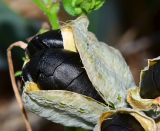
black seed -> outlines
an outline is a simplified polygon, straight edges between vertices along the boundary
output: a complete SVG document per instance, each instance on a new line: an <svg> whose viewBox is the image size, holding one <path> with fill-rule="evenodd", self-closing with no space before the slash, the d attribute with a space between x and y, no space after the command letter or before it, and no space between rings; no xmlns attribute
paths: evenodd
<svg viewBox="0 0 160 131"><path fill-rule="evenodd" d="M101 131L144 131L143 127L140 124L134 117L128 114L117 113L113 115L108 119L103 122L101 126Z"/></svg>
<svg viewBox="0 0 160 131"><path fill-rule="evenodd" d="M90 81L86 73L86 71L85 71L81 74L75 79L69 84L71 85L68 85L67 90L74 91L74 90L78 93L91 97L94 99L103 103L105 103L104 101L97 92Z"/></svg>
<svg viewBox="0 0 160 131"><path fill-rule="evenodd" d="M41 73L43 73L48 76L53 75L53 74L57 67L59 67L59 65L60 65L65 61L67 62L70 58L75 57L76 57L77 61L78 60L80 59L78 54L73 52L62 49L48 49L43 56L40 61L40 63L39 68ZM75 62L75 61L76 60L72 61Z"/></svg>
<svg viewBox="0 0 160 131"><path fill-rule="evenodd" d="M147 70L143 76L143 79L142 79L140 87L141 87L140 94L142 98L147 99L153 99L160 96L160 63L158 63L154 65L149 68L149 70Z"/></svg>
<svg viewBox="0 0 160 131"><path fill-rule="evenodd" d="M43 49L52 48L63 48L63 41L62 37L61 32L60 30L51 30L49 31L48 31L42 34L36 35L29 43L27 49L26 47L26 52L30 58L37 52Z"/></svg>
<svg viewBox="0 0 160 131"><path fill-rule="evenodd" d="M90 81L82 64L78 53L76 53L62 49L43 49L34 55L30 61L24 66L23 71L23 77L25 81L30 80L28 81L33 81L37 83L41 89L46 90L66 90L71 91L88 96L101 102L104 102L95 89Z"/></svg>
<svg viewBox="0 0 160 131"><path fill-rule="evenodd" d="M40 61L45 53L46 51L47 50L43 50L38 52L37 52L31 60L24 66L22 70L22 74L24 81L32 81L37 82L37 80L39 73L39 65L41 64Z"/></svg>

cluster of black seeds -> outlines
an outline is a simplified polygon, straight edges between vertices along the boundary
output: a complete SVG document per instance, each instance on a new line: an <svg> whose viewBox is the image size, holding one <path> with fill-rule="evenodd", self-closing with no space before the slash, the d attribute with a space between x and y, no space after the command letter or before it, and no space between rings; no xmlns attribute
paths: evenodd
<svg viewBox="0 0 160 131"><path fill-rule="evenodd" d="M56 31L51 30L43 34L35 36L29 43L26 52L30 59L30 61L24 66L22 71L23 73L23 77L24 81L32 81L38 84L39 87L43 90L65 90L74 92L88 96L92 98L101 102L104 102L93 86L89 79L81 61L79 54L77 53L66 50L64 50L63 46L63 42L60 30L56 30Z"/></svg>

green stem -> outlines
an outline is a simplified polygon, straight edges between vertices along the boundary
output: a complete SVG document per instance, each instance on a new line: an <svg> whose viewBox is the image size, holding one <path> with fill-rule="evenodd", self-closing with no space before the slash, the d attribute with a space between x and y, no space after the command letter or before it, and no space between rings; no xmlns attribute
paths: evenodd
<svg viewBox="0 0 160 131"><path fill-rule="evenodd" d="M58 17L56 13L54 14L52 14L48 15L49 20L52 27L52 29L54 29L55 30L60 28Z"/></svg>
<svg viewBox="0 0 160 131"><path fill-rule="evenodd" d="M48 12L48 17L52 27L52 29L59 29L60 25L59 24L58 13L60 6L59 2L52 4L50 8L48 10L49 14Z"/></svg>
<svg viewBox="0 0 160 131"><path fill-rule="evenodd" d="M46 1L42 0L33 0L34 3L46 14L49 20L52 27L52 29L59 29L60 27L58 18L58 14L57 16L60 7L60 3L58 2L53 3L51 0L44 0Z"/></svg>

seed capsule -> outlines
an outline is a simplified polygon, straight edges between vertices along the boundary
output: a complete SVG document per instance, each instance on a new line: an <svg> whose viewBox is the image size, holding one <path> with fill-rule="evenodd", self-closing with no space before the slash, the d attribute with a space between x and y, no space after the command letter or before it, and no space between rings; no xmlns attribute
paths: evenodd
<svg viewBox="0 0 160 131"><path fill-rule="evenodd" d="M29 56L30 56L30 61L24 65L22 72L23 72L23 77L24 81L32 81L38 84L39 87L43 90L66 90L82 94L88 96L89 96L99 101L104 102L93 86L88 77L82 63L78 53L73 52L69 51L63 49L63 41L62 41L60 36L59 31L52 31L40 35L33 38L29 44L29 45L26 50ZM57 39L54 39L54 35L55 37Z"/></svg>

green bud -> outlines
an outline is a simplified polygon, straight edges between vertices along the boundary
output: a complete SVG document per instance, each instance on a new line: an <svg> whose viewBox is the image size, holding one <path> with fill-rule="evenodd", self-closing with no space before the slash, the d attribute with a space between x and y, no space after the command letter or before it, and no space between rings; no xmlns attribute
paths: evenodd
<svg viewBox="0 0 160 131"><path fill-rule="evenodd" d="M98 9L104 4L105 0L63 0L63 4L64 8L68 14L69 14L73 16L77 16L83 14L87 14L93 11Z"/></svg>

